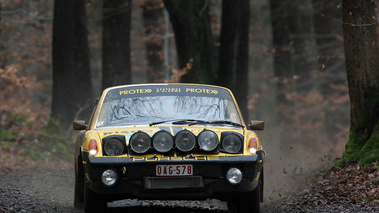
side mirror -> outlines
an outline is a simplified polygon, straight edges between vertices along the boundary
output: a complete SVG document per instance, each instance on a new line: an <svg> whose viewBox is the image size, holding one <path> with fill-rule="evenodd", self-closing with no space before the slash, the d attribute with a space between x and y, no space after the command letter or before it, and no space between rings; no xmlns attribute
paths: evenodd
<svg viewBox="0 0 379 213"><path fill-rule="evenodd" d="M264 126L265 122L263 121L251 121L249 125L248 124L248 129L251 130L264 130Z"/></svg>
<svg viewBox="0 0 379 213"><path fill-rule="evenodd" d="M73 123L73 129L76 130L85 130L87 127L87 125L85 121L83 120L75 120Z"/></svg>

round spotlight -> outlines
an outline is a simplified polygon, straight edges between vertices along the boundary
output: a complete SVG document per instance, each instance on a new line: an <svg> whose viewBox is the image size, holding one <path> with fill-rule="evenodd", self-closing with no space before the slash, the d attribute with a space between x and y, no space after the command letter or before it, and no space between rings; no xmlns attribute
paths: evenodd
<svg viewBox="0 0 379 213"><path fill-rule="evenodd" d="M160 131L155 134L153 138L153 145L155 149L159 152L164 153L170 151L172 148L174 143L173 138L168 132L164 131Z"/></svg>
<svg viewBox="0 0 379 213"><path fill-rule="evenodd" d="M227 173L226 176L227 180L232 184L237 184L241 182L242 178L242 171L240 169L236 168L230 168Z"/></svg>
<svg viewBox="0 0 379 213"><path fill-rule="evenodd" d="M228 134L228 135L224 137L221 144L223 149L229 153L231 153L233 154L237 153L241 150L242 146L242 139L236 135L234 134Z"/></svg>
<svg viewBox="0 0 379 213"><path fill-rule="evenodd" d="M150 147L150 139L149 135L143 132L138 132L134 134L133 134L131 138L130 139L130 148L135 152L140 154L144 153L148 151Z"/></svg>
<svg viewBox="0 0 379 213"><path fill-rule="evenodd" d="M116 138L110 138L104 142L104 151L107 156L115 156L123 154L125 149L124 145L122 141Z"/></svg>
<svg viewBox="0 0 379 213"><path fill-rule="evenodd" d="M110 186L114 185L117 181L117 174L114 170L108 169L109 170L105 170L102 174L101 179L104 185L109 186Z"/></svg>
<svg viewBox="0 0 379 213"><path fill-rule="evenodd" d="M215 149L218 145L218 138L215 132L209 130L205 130L201 132L198 137L198 141L200 148L206 151L211 151Z"/></svg>
<svg viewBox="0 0 379 213"><path fill-rule="evenodd" d="M187 130L182 130L184 131L180 131L176 136L175 141L176 146L180 151L187 152L192 151L190 150L194 149L196 143L196 139L192 132L191 132Z"/></svg>

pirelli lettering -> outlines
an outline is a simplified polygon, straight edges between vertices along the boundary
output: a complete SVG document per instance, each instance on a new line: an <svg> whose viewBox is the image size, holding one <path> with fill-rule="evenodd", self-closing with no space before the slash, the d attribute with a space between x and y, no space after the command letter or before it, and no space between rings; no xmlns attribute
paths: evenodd
<svg viewBox="0 0 379 213"><path fill-rule="evenodd" d="M156 88L156 92L159 93L180 93L181 91L181 89L179 88Z"/></svg>

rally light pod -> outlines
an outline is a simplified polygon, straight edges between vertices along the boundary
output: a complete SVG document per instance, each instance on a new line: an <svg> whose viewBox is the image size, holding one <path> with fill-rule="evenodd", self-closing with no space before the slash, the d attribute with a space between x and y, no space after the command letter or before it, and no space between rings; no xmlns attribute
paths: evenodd
<svg viewBox="0 0 379 213"><path fill-rule="evenodd" d="M216 133L212 131L208 130L205 130L201 132L198 137L198 142L201 149L205 151L212 151L216 149L218 145L219 141Z"/></svg>
<svg viewBox="0 0 379 213"><path fill-rule="evenodd" d="M116 138L110 138L106 140L105 140L103 144L104 153L108 156L114 156L121 155L125 153L125 146L123 142L120 139Z"/></svg>
<svg viewBox="0 0 379 213"><path fill-rule="evenodd" d="M242 149L243 145L243 138L242 138L238 135L235 133L230 133L226 135L222 138L221 147L221 149L228 153L235 154L240 153Z"/></svg>
<svg viewBox="0 0 379 213"><path fill-rule="evenodd" d="M150 148L151 141L149 136L147 133L140 131L131 136L130 141L130 146L131 150L139 154L142 154L147 152Z"/></svg>
<svg viewBox="0 0 379 213"><path fill-rule="evenodd" d="M158 132L153 136L153 146L158 152L165 153L169 151L173 148L174 142L172 135L166 131L163 130Z"/></svg>
<svg viewBox="0 0 379 213"><path fill-rule="evenodd" d="M195 147L196 143L196 139L193 133L187 130L183 130L179 132L178 132L175 138L175 144L178 149L183 152L188 152L192 151Z"/></svg>

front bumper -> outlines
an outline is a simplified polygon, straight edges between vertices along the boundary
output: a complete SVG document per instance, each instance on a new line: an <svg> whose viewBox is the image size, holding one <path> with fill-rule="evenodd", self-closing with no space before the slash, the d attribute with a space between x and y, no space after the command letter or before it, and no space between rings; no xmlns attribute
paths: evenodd
<svg viewBox="0 0 379 213"><path fill-rule="evenodd" d="M110 200L125 198L152 199L162 199L166 200L171 199L202 199L213 198L223 200L232 197L236 194L245 192L249 192L255 189L263 165L261 153L256 155L236 156L212 156L190 157L157 157L153 158L135 157L88 157L88 161L85 165L85 170L91 183L89 188L97 193L106 194ZM188 164L193 164L193 176L181 177L156 177L156 165L164 165L167 164L173 165ZM118 175L118 182L114 185L110 187L103 184L100 179L102 172L107 169L112 169L116 171ZM243 178L241 183L234 185L230 184L225 178L227 170L232 167L239 168L243 174ZM153 182L155 185L164 184L168 185L167 189L161 188L150 188Z"/></svg>

